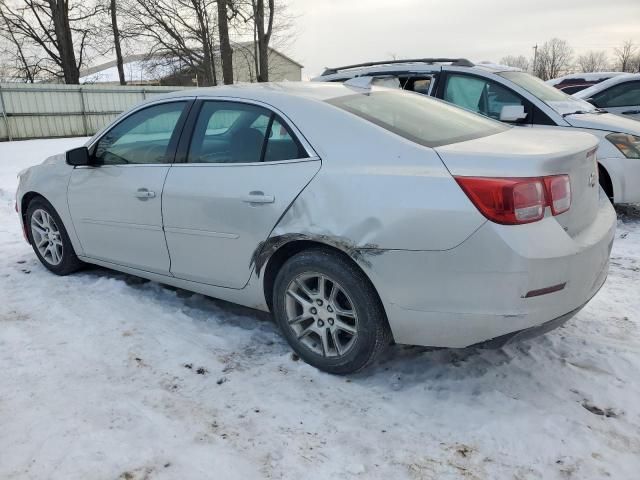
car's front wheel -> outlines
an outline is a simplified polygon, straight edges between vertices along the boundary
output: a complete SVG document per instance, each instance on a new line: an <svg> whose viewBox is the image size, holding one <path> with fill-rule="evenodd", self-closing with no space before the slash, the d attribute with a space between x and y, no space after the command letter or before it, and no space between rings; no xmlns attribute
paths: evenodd
<svg viewBox="0 0 640 480"><path fill-rule="evenodd" d="M289 259L280 270L275 280L273 304L275 317L289 343L299 356L308 363L329 373L342 374L351 373L366 367L390 343L391 335L382 305L368 278L348 259L327 250L315 249L301 252Z"/></svg>
<svg viewBox="0 0 640 480"><path fill-rule="evenodd" d="M83 264L77 257L62 221L53 207L45 199L37 197L30 202L27 211L27 223L31 243L34 251L43 265L52 272L58 275L66 275L79 269Z"/></svg>

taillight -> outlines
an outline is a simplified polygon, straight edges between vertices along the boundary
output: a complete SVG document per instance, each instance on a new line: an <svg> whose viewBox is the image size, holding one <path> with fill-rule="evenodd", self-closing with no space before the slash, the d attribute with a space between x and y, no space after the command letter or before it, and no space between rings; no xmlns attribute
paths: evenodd
<svg viewBox="0 0 640 480"><path fill-rule="evenodd" d="M571 191L569 177L568 175L557 175L559 176L544 177L545 184L550 201L549 202L553 215L558 215L569 210L571 203Z"/></svg>
<svg viewBox="0 0 640 480"><path fill-rule="evenodd" d="M546 206L551 206L553 216L569 210L571 199L569 179L568 175L555 176L534 178L498 178L476 177L455 177L460 186L474 204L484 216L495 223L511 225L531 223L543 219Z"/></svg>

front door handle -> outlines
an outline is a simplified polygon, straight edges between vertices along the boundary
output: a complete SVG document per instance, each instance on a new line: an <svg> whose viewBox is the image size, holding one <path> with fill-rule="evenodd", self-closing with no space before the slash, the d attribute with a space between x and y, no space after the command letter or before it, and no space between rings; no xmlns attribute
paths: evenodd
<svg viewBox="0 0 640 480"><path fill-rule="evenodd" d="M274 203L275 199L274 195L266 195L261 191L252 191L247 195L242 198L242 202L253 204L261 204Z"/></svg>
<svg viewBox="0 0 640 480"><path fill-rule="evenodd" d="M154 191L151 191L145 188L141 188L136 191L135 196L141 200L145 200L150 198L154 198L156 194L155 193Z"/></svg>
<svg viewBox="0 0 640 480"><path fill-rule="evenodd" d="M630 110L622 112L622 114L627 115L629 115L640 114L640 110Z"/></svg>

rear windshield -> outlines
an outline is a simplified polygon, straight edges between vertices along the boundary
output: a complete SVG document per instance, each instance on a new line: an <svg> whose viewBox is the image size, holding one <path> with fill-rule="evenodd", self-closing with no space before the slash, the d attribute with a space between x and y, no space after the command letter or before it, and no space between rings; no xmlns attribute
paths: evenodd
<svg viewBox="0 0 640 480"><path fill-rule="evenodd" d="M422 95L400 91L386 90L362 94L355 94L331 99L327 102L414 142L429 147L435 147L482 137L495 134L511 128L500 123L441 101L435 100Z"/></svg>

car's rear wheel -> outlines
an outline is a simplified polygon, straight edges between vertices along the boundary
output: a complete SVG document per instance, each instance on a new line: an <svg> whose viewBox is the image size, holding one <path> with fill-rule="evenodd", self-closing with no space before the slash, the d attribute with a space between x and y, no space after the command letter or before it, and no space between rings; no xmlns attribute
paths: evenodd
<svg viewBox="0 0 640 480"><path fill-rule="evenodd" d="M273 304L275 317L289 343L299 356L308 363L329 373L342 374L351 373L366 367L390 343L391 335L382 305L370 281L350 260L332 252L321 249L315 249L302 252L292 257L283 265L275 280Z"/></svg>
<svg viewBox="0 0 640 480"><path fill-rule="evenodd" d="M27 223L31 243L34 251L43 265L52 272L58 275L66 275L78 270L83 265L76 255L65 228L55 209L44 198L36 198L30 202L27 211Z"/></svg>

